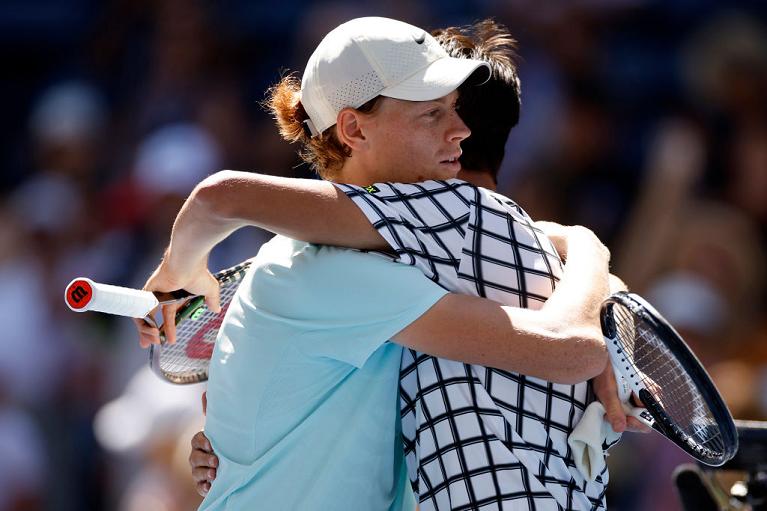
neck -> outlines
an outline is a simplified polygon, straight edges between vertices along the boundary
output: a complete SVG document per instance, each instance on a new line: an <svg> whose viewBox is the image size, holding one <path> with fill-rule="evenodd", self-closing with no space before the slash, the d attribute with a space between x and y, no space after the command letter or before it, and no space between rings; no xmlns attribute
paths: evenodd
<svg viewBox="0 0 767 511"><path fill-rule="evenodd" d="M363 164L360 158L349 157L345 161L343 166L339 172L336 181L343 183L361 186L367 186L377 182L386 181L382 179L376 173Z"/></svg>
<svg viewBox="0 0 767 511"><path fill-rule="evenodd" d="M476 186L485 188L494 191L498 188L490 171L481 170L463 169L458 173L457 178L463 180Z"/></svg>
<svg viewBox="0 0 767 511"><path fill-rule="evenodd" d="M363 165L361 159L347 158L336 179L337 182L361 186L367 186L377 182L391 181L391 179L371 169L367 166ZM479 170L462 169L456 177L476 186L496 191L497 187L491 172Z"/></svg>

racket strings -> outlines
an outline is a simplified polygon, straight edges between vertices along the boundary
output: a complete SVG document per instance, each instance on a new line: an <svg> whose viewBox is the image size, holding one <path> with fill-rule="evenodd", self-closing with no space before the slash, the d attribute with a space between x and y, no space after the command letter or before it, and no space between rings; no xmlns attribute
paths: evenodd
<svg viewBox="0 0 767 511"><path fill-rule="evenodd" d="M199 306L189 317L178 324L176 332L176 342L172 344L164 344L159 359L159 369L170 378L182 380L200 376L206 377L216 338L226 312L237 290L239 283L239 279L220 283L220 298L221 312L217 314L209 310L203 301Z"/></svg>
<svg viewBox="0 0 767 511"><path fill-rule="evenodd" d="M687 373L676 357L656 335L654 328L623 306L615 305L613 312L619 343L628 356L626 361L641 380L645 387L660 404L676 425L688 425L682 429L688 443L708 449L718 454L724 453L725 443L713 414Z"/></svg>

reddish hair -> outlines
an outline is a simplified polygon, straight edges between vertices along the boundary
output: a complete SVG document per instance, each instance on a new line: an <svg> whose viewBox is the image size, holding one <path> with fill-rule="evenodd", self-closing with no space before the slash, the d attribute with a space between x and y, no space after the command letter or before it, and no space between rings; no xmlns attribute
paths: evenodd
<svg viewBox="0 0 767 511"><path fill-rule="evenodd" d="M310 137L305 130L303 122L309 118L307 113L300 101L301 93L301 83L295 75L288 75L281 79L279 83L269 89L265 105L276 121L281 136L288 142L300 144L299 155L306 162L324 179L331 180L337 177L347 158L351 156L351 149L337 138L335 124L316 137ZM377 103L379 96L356 109L361 112L371 113Z"/></svg>

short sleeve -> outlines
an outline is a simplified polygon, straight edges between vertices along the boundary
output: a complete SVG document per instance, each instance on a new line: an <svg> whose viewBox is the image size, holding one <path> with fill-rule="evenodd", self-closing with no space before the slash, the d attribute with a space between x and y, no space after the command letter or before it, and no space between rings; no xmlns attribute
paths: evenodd
<svg viewBox="0 0 767 511"><path fill-rule="evenodd" d="M395 251L399 261L419 268L425 275L450 291L472 294L515 306L539 308L553 291L562 273L561 261L550 241L521 207L508 198L489 190L456 179L447 181L429 181L415 184L383 183L366 187L335 185L347 194Z"/></svg>
<svg viewBox="0 0 767 511"><path fill-rule="evenodd" d="M476 187L459 180L444 181L429 181L413 184L391 183L378 183L368 187L340 184L335 185L350 197L396 253L400 262L417 266L430 278L434 278L440 265L448 265L457 269L471 214L472 205L476 200Z"/></svg>
<svg viewBox="0 0 767 511"><path fill-rule="evenodd" d="M448 292L428 279L416 268L392 262L376 255L329 247L321 247L326 256L315 258L311 273L304 273L299 292L290 297L293 302L290 307L304 318L290 322L299 329L296 340L300 350L310 356L323 356L361 367L372 353L428 310Z"/></svg>

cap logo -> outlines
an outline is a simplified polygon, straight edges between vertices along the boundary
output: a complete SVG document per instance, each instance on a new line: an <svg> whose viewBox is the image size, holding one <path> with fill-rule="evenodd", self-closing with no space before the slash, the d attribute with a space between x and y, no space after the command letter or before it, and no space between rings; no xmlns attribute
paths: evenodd
<svg viewBox="0 0 767 511"><path fill-rule="evenodd" d="M425 41L426 36L425 32L421 32L420 34L416 35L414 33L413 37L414 41L419 45L424 43Z"/></svg>

